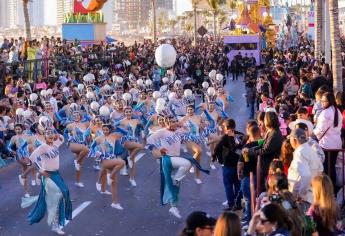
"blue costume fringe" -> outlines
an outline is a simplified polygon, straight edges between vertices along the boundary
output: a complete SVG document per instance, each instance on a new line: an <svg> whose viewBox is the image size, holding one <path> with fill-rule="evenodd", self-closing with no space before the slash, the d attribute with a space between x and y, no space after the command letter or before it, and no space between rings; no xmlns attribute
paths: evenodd
<svg viewBox="0 0 345 236"><path fill-rule="evenodd" d="M65 222L65 220L72 220L72 204L70 198L68 187L65 184L61 176L58 171L47 171L52 181L58 186L61 191L63 195L63 196L59 203L58 209L59 221L59 225L64 226ZM38 200L35 206L28 216L28 220L30 224L31 225L35 223L38 223L44 216L46 212L47 205L46 204L45 198L46 194L45 190L45 186L46 185L42 184L41 189Z"/></svg>

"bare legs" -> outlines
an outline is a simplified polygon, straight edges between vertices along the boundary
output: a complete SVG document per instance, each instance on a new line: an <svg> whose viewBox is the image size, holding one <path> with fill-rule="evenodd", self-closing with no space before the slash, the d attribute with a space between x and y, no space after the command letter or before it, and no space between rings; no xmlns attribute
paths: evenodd
<svg viewBox="0 0 345 236"><path fill-rule="evenodd" d="M110 173L111 184L112 202L113 203L117 204L118 203L117 190L117 173L118 173L120 169L124 167L125 163L122 159L111 159L107 160L103 160L102 163L102 169L101 169L99 178L98 182L102 181L102 190L104 193L105 189L105 180L104 182L106 171L108 170Z"/></svg>
<svg viewBox="0 0 345 236"><path fill-rule="evenodd" d="M70 143L69 147L72 153L73 152L76 156L75 160L76 176L76 184L80 184L83 185L80 183L81 171L81 166L85 158L88 154L89 153L89 149L86 145L75 143ZM82 187L81 185L80 187Z"/></svg>
<svg viewBox="0 0 345 236"><path fill-rule="evenodd" d="M130 180L134 180L135 172L135 158L138 153L143 149L144 149L144 146L142 144L130 141L128 141L124 143L124 146L128 151L130 155L129 158L132 163L132 166L130 166L129 176Z"/></svg>
<svg viewBox="0 0 345 236"><path fill-rule="evenodd" d="M199 164L201 159L202 150L200 146L193 142L186 142L187 149L193 153L193 157ZM195 178L201 180L199 179L200 175L200 169L199 171L196 167L195 169Z"/></svg>

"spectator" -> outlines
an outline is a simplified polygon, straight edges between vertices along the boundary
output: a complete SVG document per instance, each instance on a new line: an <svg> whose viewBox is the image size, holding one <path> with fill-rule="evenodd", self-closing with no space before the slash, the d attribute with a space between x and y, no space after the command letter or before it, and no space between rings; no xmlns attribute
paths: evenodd
<svg viewBox="0 0 345 236"><path fill-rule="evenodd" d="M336 229L337 217L337 208L335 200L332 193L334 192L332 182L330 178L326 175L318 175L313 178L311 182L313 194L313 203L308 211L307 215L311 216L316 223L316 228L320 236L337 235L335 233Z"/></svg>
<svg viewBox="0 0 345 236"><path fill-rule="evenodd" d="M287 176L288 174L288 170L293 159L293 152L294 150L291 145L290 140L286 139L288 140L284 140L282 145L280 159L282 161L283 165L284 172Z"/></svg>
<svg viewBox="0 0 345 236"><path fill-rule="evenodd" d="M290 236L290 231L292 227L292 223L287 214L281 206L272 203L265 206L259 211L255 213L249 225L247 233L248 236L253 235L257 232L260 233L271 236Z"/></svg>
<svg viewBox="0 0 345 236"><path fill-rule="evenodd" d="M272 160L280 156L280 152L283 140L282 136L279 129L279 121L276 113L272 112L265 112L264 123L266 129L266 133L264 138L264 142L263 146L258 146L254 148L249 149L247 148L243 148L242 153L249 152L249 155L261 155L261 180L264 181L268 174L269 165ZM263 188L265 187L263 181L261 184Z"/></svg>
<svg viewBox="0 0 345 236"><path fill-rule="evenodd" d="M214 236L241 236L241 226L239 218L237 214L233 212L225 211L219 216L217 221L216 224L214 232Z"/></svg>
<svg viewBox="0 0 345 236"><path fill-rule="evenodd" d="M251 203L250 180L250 173L253 173L254 183L256 182L256 174L257 156L245 154L246 155L241 155L238 164L237 168L238 176L239 180L241 180L241 190L243 194L244 199L246 203L245 206L245 211L242 220L244 222L244 226L248 224L251 218ZM249 136L247 143L243 146L246 148L250 148L254 147L258 145L258 140L261 138L259 126L253 125L249 127L247 135Z"/></svg>
<svg viewBox="0 0 345 236"><path fill-rule="evenodd" d="M294 128L297 123L303 123L307 125L308 129L308 134L311 135L313 131L313 127L314 127L313 123L309 120L308 113L307 109L305 107L299 108L296 113L297 113L297 119L289 124L290 131L296 129Z"/></svg>
<svg viewBox="0 0 345 236"><path fill-rule="evenodd" d="M312 198L310 186L310 182L313 177L322 173L323 171L323 167L321 162L316 153L307 142L307 138L304 130L300 129L296 129L292 131L289 137L291 145L294 148L293 159L290 166L288 170L289 189L296 197L300 198L307 203L312 203Z"/></svg>
<svg viewBox="0 0 345 236"><path fill-rule="evenodd" d="M222 126L224 134L218 144L216 145L214 154L213 155L213 161L217 160L223 167L223 181L229 209L236 208L239 203L240 199L237 198L240 188L240 183L237 174L237 167L239 156L236 152L238 145L235 138L235 129L236 125L234 120L228 119L223 122Z"/></svg>
<svg viewBox="0 0 345 236"><path fill-rule="evenodd" d="M336 105L335 97L332 92L327 92L322 95L321 102L323 110L320 114L317 120L316 125L313 131L319 141L320 146L324 149L326 155L325 168L325 172L329 174L334 184L335 182L335 165L338 153L337 151L327 151L327 149L342 149L341 133L342 121L342 116ZM329 170L326 164L329 157L330 159L330 168Z"/></svg>
<svg viewBox="0 0 345 236"><path fill-rule="evenodd" d="M194 211L196 212L192 212L187 218L186 221L186 225L182 232L179 236L212 236L216 222L216 219L210 217L207 213L199 211Z"/></svg>

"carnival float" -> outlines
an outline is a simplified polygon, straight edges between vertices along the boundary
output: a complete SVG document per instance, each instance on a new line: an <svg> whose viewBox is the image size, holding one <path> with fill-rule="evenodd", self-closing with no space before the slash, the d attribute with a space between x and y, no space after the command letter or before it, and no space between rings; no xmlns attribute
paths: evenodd
<svg viewBox="0 0 345 236"><path fill-rule="evenodd" d="M64 22L62 25L62 38L68 41L73 41L77 40L84 44L98 44L106 40L106 24L104 21L104 15L99 11L103 6L107 0L74 0L73 11L64 15Z"/></svg>
<svg viewBox="0 0 345 236"><path fill-rule="evenodd" d="M275 47L276 33L276 29L270 13L270 0L248 0L246 1L236 1L238 11L241 15L237 16L236 14L232 15L230 24L228 28L229 30L226 36L224 36L224 42L228 55L229 60L232 61L235 56L239 54L240 51L242 55L248 54L248 56L253 55L256 59L257 66L261 64L261 50L267 47Z"/></svg>

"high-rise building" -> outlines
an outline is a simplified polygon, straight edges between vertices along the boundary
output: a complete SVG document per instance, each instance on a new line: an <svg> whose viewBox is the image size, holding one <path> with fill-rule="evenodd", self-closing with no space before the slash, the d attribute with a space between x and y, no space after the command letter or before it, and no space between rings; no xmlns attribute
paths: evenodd
<svg viewBox="0 0 345 236"><path fill-rule="evenodd" d="M173 11L174 7L173 0L156 0L156 6L157 8L161 8L169 11Z"/></svg>
<svg viewBox="0 0 345 236"><path fill-rule="evenodd" d="M139 29L147 25L149 18L151 6L151 0L116 0L115 3L115 20L117 24L121 26L121 30L132 30Z"/></svg>
<svg viewBox="0 0 345 236"><path fill-rule="evenodd" d="M104 5L101 11L104 15L104 20L106 24L107 22L106 28L107 32L112 30L113 23L115 23L115 1L117 0L108 0Z"/></svg>
<svg viewBox="0 0 345 236"><path fill-rule="evenodd" d="M2 5L3 3L5 8L6 7L7 14L5 14L7 25L5 26L10 27L23 26L25 22L23 8L23 1L21 0L3 0L5 1L1 1L0 8L0 12L1 16L2 9ZM30 25L33 26L40 26L44 25L44 0L36 0L34 1L29 1L27 6L29 15Z"/></svg>
<svg viewBox="0 0 345 236"><path fill-rule="evenodd" d="M9 21L8 23L9 18L8 13L8 0L3 0L1 1L0 2L0 27L4 27L4 28L8 27L9 23L8 25Z"/></svg>
<svg viewBox="0 0 345 236"><path fill-rule="evenodd" d="M61 25L63 23L64 15L64 14L69 12L73 12L73 0L57 0L57 25Z"/></svg>

